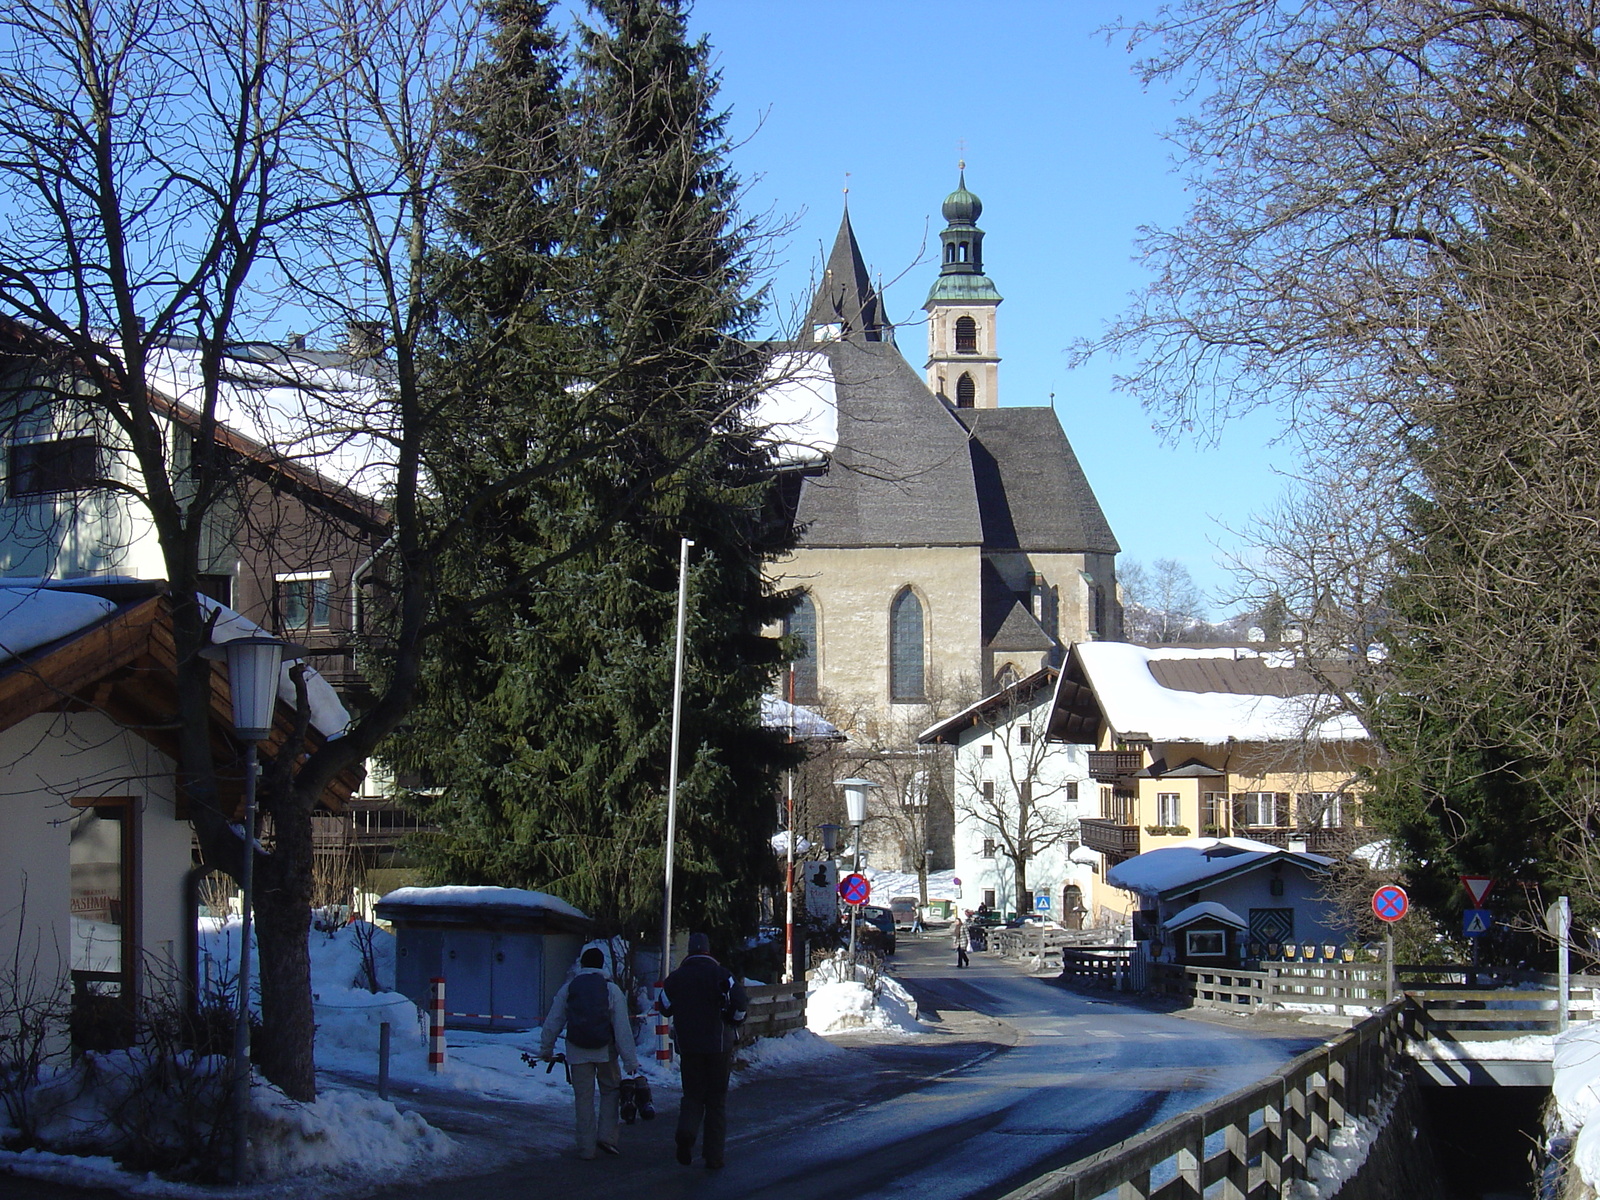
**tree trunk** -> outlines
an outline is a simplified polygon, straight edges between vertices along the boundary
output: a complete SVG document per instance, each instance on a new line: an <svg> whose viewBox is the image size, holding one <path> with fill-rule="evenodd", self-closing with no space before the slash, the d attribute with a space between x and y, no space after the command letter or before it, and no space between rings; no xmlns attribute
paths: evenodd
<svg viewBox="0 0 1600 1200"><path fill-rule="evenodd" d="M274 814L275 839L272 854L258 857L255 917L260 956L261 1029L256 1056L264 1075L294 1100L315 1099L314 1020L311 990L308 938L312 892L312 824L309 807L297 789L288 789L290 794Z"/></svg>
<svg viewBox="0 0 1600 1200"><path fill-rule="evenodd" d="M1021 906L1023 897L1027 889L1027 878L1026 855L1018 854L1013 857L1014 871L1014 882L1013 903L1018 913L1022 912Z"/></svg>

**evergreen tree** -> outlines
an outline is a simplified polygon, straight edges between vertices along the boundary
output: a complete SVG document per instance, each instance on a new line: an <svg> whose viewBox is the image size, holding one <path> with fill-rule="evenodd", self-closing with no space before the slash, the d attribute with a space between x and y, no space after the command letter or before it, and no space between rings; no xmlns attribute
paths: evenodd
<svg viewBox="0 0 1600 1200"><path fill-rule="evenodd" d="M398 767L422 773L437 792L424 811L441 829L423 851L436 878L537 887L564 896L617 932L652 937L660 916L679 536L694 540L677 849L679 918L730 935L753 923L757 888L772 879L770 798L785 748L759 724L759 700L778 664L777 646L760 631L787 609L762 578L761 562L790 548L791 533L770 511L770 463L745 418L759 366L738 339L753 318L747 229L736 224L706 45L688 43L676 3L597 3L597 27L583 30L570 119L560 123L559 153L532 166L515 132L530 76L505 58L524 42L506 33L463 92L463 112L496 115L465 130L460 147L464 177L548 179L547 203L529 204L525 189L476 188L457 202L468 266L450 303L458 321L483 310L481 296L505 298L506 310L486 315L497 330L518 325L507 366L530 339L552 348L521 380L480 372L500 422L462 450L460 475L446 492L484 528L471 553L445 565L442 586L494 572L506 580L503 595L447 635L425 681L426 701L394 758ZM525 486L501 487L525 442L550 460L549 438L582 440L602 428L613 453L592 462L575 453ZM540 243L518 242L518 230L547 216L570 223ZM500 500L475 507L473 497L500 486Z"/></svg>

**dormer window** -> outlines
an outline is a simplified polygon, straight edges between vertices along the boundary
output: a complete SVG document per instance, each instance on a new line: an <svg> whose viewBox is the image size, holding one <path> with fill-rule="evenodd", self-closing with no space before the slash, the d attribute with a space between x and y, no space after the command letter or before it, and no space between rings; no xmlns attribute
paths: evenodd
<svg viewBox="0 0 1600 1200"><path fill-rule="evenodd" d="M957 319L954 326L955 348L957 353L968 354L978 354L977 333L976 321L971 316L962 316Z"/></svg>

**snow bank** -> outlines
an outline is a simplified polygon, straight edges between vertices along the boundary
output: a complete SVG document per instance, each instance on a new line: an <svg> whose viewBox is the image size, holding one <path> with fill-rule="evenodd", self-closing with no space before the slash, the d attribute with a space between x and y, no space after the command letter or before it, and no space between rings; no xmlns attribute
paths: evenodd
<svg viewBox="0 0 1600 1200"><path fill-rule="evenodd" d="M742 1073L757 1074L767 1071L786 1070L816 1062L833 1060L849 1053L809 1029L795 1030L776 1038L761 1038L739 1051L738 1058Z"/></svg>
<svg viewBox="0 0 1600 1200"><path fill-rule="evenodd" d="M268 1084L258 1083L252 1088L253 1123L250 1144L251 1169L256 1178L277 1179L314 1173L363 1178L409 1167L421 1159L443 1159L455 1151L454 1142L415 1113L401 1112L394 1104L369 1094L340 1089L325 1089L312 1103L295 1102Z"/></svg>
<svg viewBox="0 0 1600 1200"><path fill-rule="evenodd" d="M1327 1150L1315 1150L1307 1165L1310 1179L1293 1181L1292 1200L1328 1200L1337 1196L1344 1183L1355 1175L1365 1163L1377 1138L1390 1121L1396 1097L1390 1094L1385 1100L1379 1112L1371 1118L1340 1126L1332 1132Z"/></svg>
<svg viewBox="0 0 1600 1200"><path fill-rule="evenodd" d="M1572 1026L1554 1039L1552 1063L1554 1077L1552 1091L1564 1132L1576 1136L1571 1159L1585 1182L1592 1188L1600 1188L1600 1120L1591 1120L1600 1104L1600 1022L1587 1022Z"/></svg>
<svg viewBox="0 0 1600 1200"><path fill-rule="evenodd" d="M852 979L847 953L841 952L814 968L808 987L807 1026L810 1032L823 1035L851 1032L879 1031L909 1034L920 1032L918 1009L915 1001L897 981L881 973L874 980L872 969L857 963Z"/></svg>

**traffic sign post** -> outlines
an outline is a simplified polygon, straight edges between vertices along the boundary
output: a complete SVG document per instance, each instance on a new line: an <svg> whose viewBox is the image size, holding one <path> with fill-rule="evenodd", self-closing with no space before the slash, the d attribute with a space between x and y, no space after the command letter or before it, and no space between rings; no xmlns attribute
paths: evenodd
<svg viewBox="0 0 1600 1200"><path fill-rule="evenodd" d="M1385 925L1386 1002L1391 1002L1396 998L1397 986L1394 956L1393 924L1403 918L1409 910L1409 898L1403 889L1396 885L1384 885L1374 893L1371 903L1373 912Z"/></svg>

